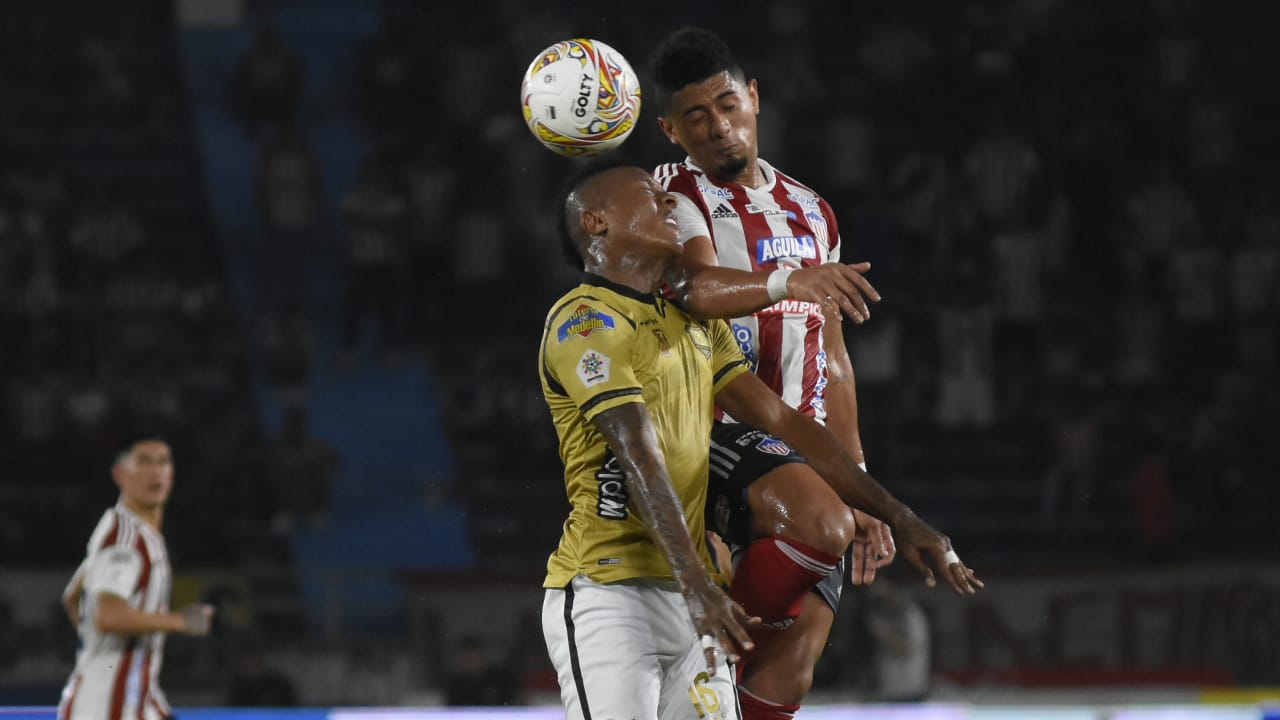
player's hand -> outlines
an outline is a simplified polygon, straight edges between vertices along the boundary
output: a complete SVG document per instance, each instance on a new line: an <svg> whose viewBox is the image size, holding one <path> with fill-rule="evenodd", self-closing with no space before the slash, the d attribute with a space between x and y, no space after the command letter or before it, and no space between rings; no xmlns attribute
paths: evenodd
<svg viewBox="0 0 1280 720"><path fill-rule="evenodd" d="M712 676L716 675L717 653L726 651L728 663L737 663L741 658L741 652L748 652L755 648L747 629L758 627L762 622L761 618L748 616L744 609L708 578L706 582L698 584L684 592L691 619L703 646L708 672Z"/></svg>
<svg viewBox="0 0 1280 720"><path fill-rule="evenodd" d="M869 261L851 265L835 262L816 266L799 268L787 277L787 289L793 298L823 305L834 303L842 312L857 324L871 318L867 300L878 301L882 298L863 274L870 269Z"/></svg>
<svg viewBox="0 0 1280 720"><path fill-rule="evenodd" d="M857 529L852 549L851 583L855 585L868 585L874 581L877 570L890 564L895 557L897 552L891 528L885 523L857 509L853 509Z"/></svg>
<svg viewBox="0 0 1280 720"><path fill-rule="evenodd" d="M184 607L181 613L183 621L183 634L195 636L204 636L209 634L215 609L212 605L196 603Z"/></svg>
<svg viewBox="0 0 1280 720"><path fill-rule="evenodd" d="M949 538L936 530L913 514L908 514L896 524L898 542L906 559L924 576L926 585L933 588L936 584L935 576L922 557L924 553L930 554L943 578L960 595L971 595L984 586L973 571L966 567L952 548Z"/></svg>

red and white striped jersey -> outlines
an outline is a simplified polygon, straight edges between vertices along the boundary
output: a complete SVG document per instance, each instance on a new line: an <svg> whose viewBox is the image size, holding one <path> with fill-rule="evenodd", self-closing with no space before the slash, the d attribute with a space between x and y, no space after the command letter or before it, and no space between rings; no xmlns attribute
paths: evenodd
<svg viewBox="0 0 1280 720"><path fill-rule="evenodd" d="M86 557L70 583L81 586L80 646L74 670L63 692L57 720L160 720L173 714L158 684L163 655L164 633L157 632L132 637L100 632L96 626L99 594L109 593L123 597L132 607L148 612L168 612L172 580L171 570L163 535L120 503L106 511L89 540Z"/></svg>
<svg viewBox="0 0 1280 720"><path fill-rule="evenodd" d="M709 236L722 266L762 273L779 268L799 268L840 261L840 238L835 215L830 205L813 190L778 171L762 159L758 161L766 181L758 189L713 179L687 158L684 162L659 165L653 176L667 190L679 196L678 216L681 243L698 236ZM734 335L757 375L788 404L821 423L826 419L824 393L827 383L826 355L823 344L824 317L818 304L785 299L750 316L730 320Z"/></svg>

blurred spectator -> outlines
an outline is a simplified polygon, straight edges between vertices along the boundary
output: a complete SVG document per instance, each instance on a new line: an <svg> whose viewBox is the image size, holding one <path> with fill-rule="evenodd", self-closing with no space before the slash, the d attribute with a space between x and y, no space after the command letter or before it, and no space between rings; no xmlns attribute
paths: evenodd
<svg viewBox="0 0 1280 720"><path fill-rule="evenodd" d="M255 175L254 198L263 235L259 255L257 288L261 306L268 314L280 315L292 308L306 307L308 298L307 276L310 260L320 244L322 228L323 198L321 166L317 155L297 125L291 122L279 128L260 147Z"/></svg>
<svg viewBox="0 0 1280 720"><path fill-rule="evenodd" d="M305 70L299 58L285 44L277 28L268 22L257 27L253 44L239 60L231 80L230 95L231 108L248 139L257 140L265 132L291 125L299 118L305 82Z"/></svg>
<svg viewBox="0 0 1280 720"><path fill-rule="evenodd" d="M297 694L294 684L287 675L268 665L262 651L255 647L249 647L242 652L238 658L230 682L227 697L227 704L233 707L265 708L276 707L293 707L297 705Z"/></svg>
<svg viewBox="0 0 1280 720"><path fill-rule="evenodd" d="M461 638L455 653L456 663L445 684L445 704L449 706L507 706L516 702L520 685L518 677L502 662L497 659L488 643L478 635L469 634Z"/></svg>
<svg viewBox="0 0 1280 720"><path fill-rule="evenodd" d="M356 61L355 72L356 105L366 133L377 144L402 141L421 119L427 95L421 91L423 80L417 60L411 52L417 41L407 26L390 17L384 17L383 27L360 48Z"/></svg>
<svg viewBox="0 0 1280 720"><path fill-rule="evenodd" d="M283 315L267 319L264 328L267 371L267 377L279 401L285 406L303 404L306 400L306 385L310 375L314 345L311 321L305 313L296 309Z"/></svg>
<svg viewBox="0 0 1280 720"><path fill-rule="evenodd" d="M1035 149L1025 141L1015 129L1010 118L1010 111L1002 107L994 107L987 111L985 132L966 153L963 162L963 171L967 180L971 183L978 210L985 221L999 224L1009 220L1023 204L1031 201L1041 169L1041 160Z"/></svg>
<svg viewBox="0 0 1280 720"><path fill-rule="evenodd" d="M886 574L880 574L867 589L867 601L864 607L864 618L872 643L871 653L875 683L874 697L881 702L922 702L929 695L932 678L932 642L930 623L921 605L898 581Z"/></svg>
<svg viewBox="0 0 1280 720"><path fill-rule="evenodd" d="M1200 231L1200 217L1197 207L1186 186L1178 179L1172 159L1161 157L1153 165L1149 180L1125 200L1124 209L1127 224L1120 236L1126 249L1125 256L1131 269L1149 260L1165 258L1187 236Z"/></svg>
<svg viewBox="0 0 1280 720"><path fill-rule="evenodd" d="M333 476L341 462L341 458L333 447L310 432L307 410L300 406L291 406L285 412L281 429L268 451L267 482L274 500L274 515L271 522L273 530L282 534L291 531L300 520L305 522L313 529L321 529L327 525Z"/></svg>
<svg viewBox="0 0 1280 720"><path fill-rule="evenodd" d="M1089 398L1084 396L1082 389L1074 388L1064 392L1065 407L1052 423L1051 429L1054 452L1048 469L1043 478L1042 499L1042 513L1046 527L1076 529L1094 503L1095 486L1102 468L1099 463L1099 427Z"/></svg>
<svg viewBox="0 0 1280 720"><path fill-rule="evenodd" d="M341 345L341 364L349 368L354 363L366 324L371 321L375 332L375 346L385 363L394 364L402 350L401 310L404 304L403 267L405 258L404 235L408 212L407 202L389 164L378 154L372 153L365 159L359 182L343 197L342 206L347 222L346 292Z"/></svg>

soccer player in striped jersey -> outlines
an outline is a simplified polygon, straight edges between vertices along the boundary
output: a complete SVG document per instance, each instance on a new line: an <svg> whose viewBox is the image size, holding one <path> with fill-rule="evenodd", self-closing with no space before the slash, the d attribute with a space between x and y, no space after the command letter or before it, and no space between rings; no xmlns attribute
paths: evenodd
<svg viewBox="0 0 1280 720"><path fill-rule="evenodd" d="M580 284L561 297L547 316L538 365L542 389L556 427L571 509L558 546L548 560L542 620L544 633L568 718L738 719L729 667L738 649L750 650L746 628L756 623L715 584L704 529L711 431L715 405L797 447L832 486L817 482L814 492L833 505L845 498L891 521L907 556L931 580L920 554L931 554L946 581L959 592L973 592L964 566L944 564L951 543L866 475L830 432L782 401L753 374L724 320L699 321L659 294L662 279L681 253L674 210L678 201L640 167L613 164L607 159L585 166L570 180L561 215L566 256L584 273ZM795 577L774 577L774 582L795 584Z"/></svg>
<svg viewBox="0 0 1280 720"><path fill-rule="evenodd" d="M665 189L677 195L682 259L666 282L675 296L694 316L730 318L733 334L757 375L790 406L827 427L865 471L858 426L853 374L841 327L841 310L859 323L870 314L835 292L815 291L806 282L824 269L840 268L841 239L834 210L818 193L758 157L756 116L760 105L757 81L747 79L722 38L701 28L685 27L667 36L654 51L650 62L661 129L688 154L683 162L660 165L653 173ZM735 568L730 593L750 614L763 617L765 628L754 635L758 649L743 667L739 685L745 720L777 720L793 716L810 687L813 669L827 641L840 597L846 553L852 552L854 583L871 582L877 568L896 554L891 528L845 495L845 505L828 502L820 483L794 450L778 439L727 416L714 430L707 522L734 548ZM948 570L968 593L982 585L952 553ZM710 279L733 270L752 274L755 282L745 285ZM920 568L918 549L902 544L905 557ZM861 282L857 287L875 301L874 289Z"/></svg>
<svg viewBox="0 0 1280 720"><path fill-rule="evenodd" d="M81 637L75 667L64 689L58 711L58 720L162 720L174 714L158 684L162 663L165 633L177 632L198 636L208 635L214 610L210 605L194 604L177 613L168 611L173 577L161 528L165 505L173 486L174 467L170 445L155 435L144 435L129 443L117 456L111 472L121 494L116 505L106 510L89 540L86 557L67 586L62 600Z"/></svg>

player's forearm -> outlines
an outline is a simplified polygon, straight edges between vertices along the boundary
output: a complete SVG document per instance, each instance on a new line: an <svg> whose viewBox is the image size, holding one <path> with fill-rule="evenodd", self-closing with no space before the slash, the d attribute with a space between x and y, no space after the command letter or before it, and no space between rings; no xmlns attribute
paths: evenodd
<svg viewBox="0 0 1280 720"><path fill-rule="evenodd" d="M699 582L709 581L663 460L657 435L643 404L631 403L601 413L596 419L596 425L605 437L624 473L629 491L631 506L649 529L650 534L671 567L674 577L684 590Z"/></svg>
<svg viewBox="0 0 1280 720"><path fill-rule="evenodd" d="M823 334L827 363L827 383L824 397L827 411L826 425L859 464L865 461L859 430L858 411L855 376L845 342L843 319L837 311L826 312Z"/></svg>
<svg viewBox="0 0 1280 720"><path fill-rule="evenodd" d="M796 413L784 420L779 427L766 429L781 438L797 450L837 493L845 504L860 510L895 527L904 519L914 515L908 507L890 493L877 481L858 466L857 461L841 444L831 432L805 416Z"/></svg>
<svg viewBox="0 0 1280 720"><path fill-rule="evenodd" d="M677 299L688 312L699 319L728 319L745 316L770 306L775 302L770 296L767 285L768 275L718 266L705 266L683 272L673 284Z"/></svg>
<svg viewBox="0 0 1280 720"><path fill-rule="evenodd" d="M134 635L155 632L180 632L185 628L182 614L165 612L153 613L140 610L129 605L123 599L112 596L101 596L96 619L97 630L106 633L128 635Z"/></svg>
<svg viewBox="0 0 1280 720"><path fill-rule="evenodd" d="M850 374L849 378L829 379L825 395L827 413L826 426L857 463L864 463L865 459L859 431L855 385Z"/></svg>
<svg viewBox="0 0 1280 720"><path fill-rule="evenodd" d="M687 589L698 583L709 580L670 480L665 472L646 471L638 467L626 472L628 482L633 491L632 498L634 509L648 527L651 535L672 568L673 575L682 589Z"/></svg>

